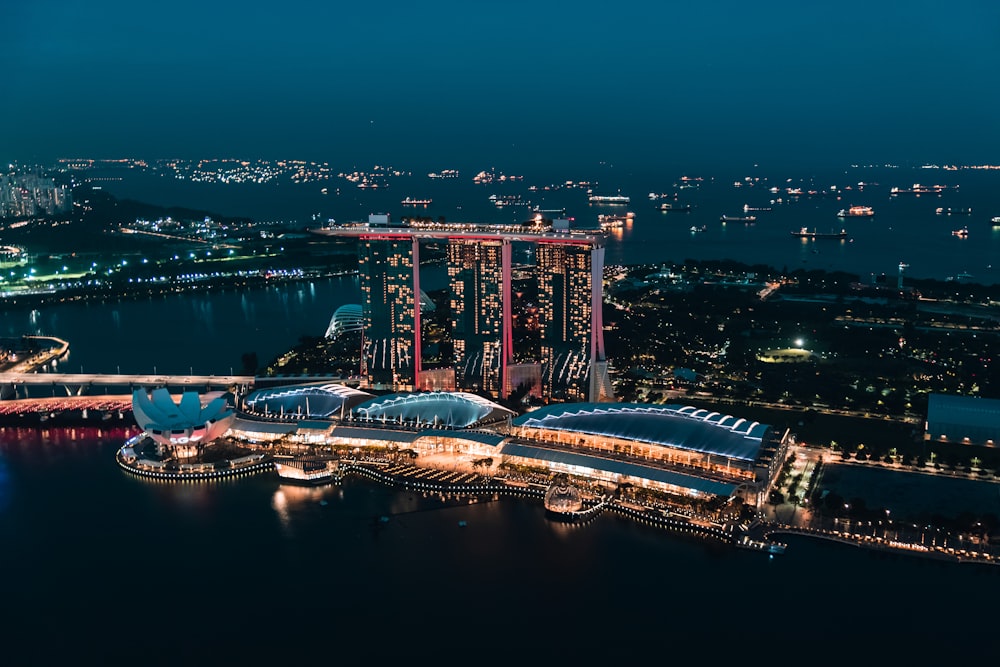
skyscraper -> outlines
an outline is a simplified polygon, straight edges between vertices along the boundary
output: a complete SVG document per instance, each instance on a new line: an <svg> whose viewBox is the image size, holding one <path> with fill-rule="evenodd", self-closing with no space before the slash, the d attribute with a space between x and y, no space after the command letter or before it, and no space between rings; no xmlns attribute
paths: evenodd
<svg viewBox="0 0 1000 667"><path fill-rule="evenodd" d="M316 234L358 238L364 333L362 372L371 388L412 389L462 389L506 399L520 389L550 401L614 401L604 348L602 319L604 235L562 227L526 229L522 226L452 224L393 225L386 214L370 216L369 223L319 229ZM419 245L423 240L446 241L451 313L452 367L423 370L421 360ZM539 359L522 354L515 364L511 305L512 243L516 241L536 246L534 274L537 281L540 329Z"/></svg>
<svg viewBox="0 0 1000 667"><path fill-rule="evenodd" d="M415 270L419 265L419 244L417 239L407 234L386 232L366 235L359 237L359 272L361 285L363 318L362 375L367 376L368 386L404 389L416 387L419 381L421 348L419 271Z"/></svg>
<svg viewBox="0 0 1000 667"><path fill-rule="evenodd" d="M590 242L560 241L555 242L539 241L536 253L536 268L541 327L541 355L544 398L573 401L587 400L591 401L610 400L612 395L604 349L602 316L603 268L604 246Z"/></svg>
<svg viewBox="0 0 1000 667"><path fill-rule="evenodd" d="M507 394L504 382L507 365L511 358L510 267L511 263L511 242L505 239L477 239L453 238L448 241L447 254L456 387L468 391L480 391L495 396Z"/></svg>

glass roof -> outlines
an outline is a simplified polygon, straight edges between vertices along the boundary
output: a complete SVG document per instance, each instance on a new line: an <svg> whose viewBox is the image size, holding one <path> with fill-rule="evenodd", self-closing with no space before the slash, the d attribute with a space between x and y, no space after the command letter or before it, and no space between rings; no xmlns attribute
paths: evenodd
<svg viewBox="0 0 1000 667"><path fill-rule="evenodd" d="M751 461L756 459L763 440L772 428L768 425L690 406L670 405L652 405L632 403L575 403L550 405L528 413L513 420L514 426L519 426L576 432L599 436L613 437Z"/></svg>
<svg viewBox="0 0 1000 667"><path fill-rule="evenodd" d="M299 415L305 418L326 418L339 416L339 412L371 398L372 394L342 384L330 383L316 383L265 388L254 391L247 396L245 403L246 409L259 413L278 415Z"/></svg>
<svg viewBox="0 0 1000 667"><path fill-rule="evenodd" d="M516 414L502 406L477 395L461 392L424 392L395 394L379 397L354 407L351 412L354 418L386 422L432 425L456 428L465 428L480 423L489 423Z"/></svg>

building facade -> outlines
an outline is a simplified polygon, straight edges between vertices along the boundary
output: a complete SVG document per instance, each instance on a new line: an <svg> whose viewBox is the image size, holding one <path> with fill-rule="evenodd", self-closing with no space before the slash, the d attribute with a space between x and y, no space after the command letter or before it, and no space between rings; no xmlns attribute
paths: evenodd
<svg viewBox="0 0 1000 667"><path fill-rule="evenodd" d="M413 388L419 386L421 347L421 320L419 277L419 242L410 236L387 233L364 236L359 243L359 269L362 297L363 335L361 373L367 380L368 386L375 388Z"/></svg>

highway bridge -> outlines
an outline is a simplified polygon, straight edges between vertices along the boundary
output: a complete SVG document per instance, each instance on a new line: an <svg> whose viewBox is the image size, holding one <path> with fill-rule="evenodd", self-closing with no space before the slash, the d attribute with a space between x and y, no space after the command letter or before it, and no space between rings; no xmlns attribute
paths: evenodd
<svg viewBox="0 0 1000 667"><path fill-rule="evenodd" d="M360 378L323 375L280 375L274 376L224 375L124 374L73 373L2 372L0 376L0 399L27 398L29 393L37 394L44 392L51 395L78 396L93 394L103 389L128 387L128 389L165 387L182 389L213 390L236 387L243 391L258 387L322 382L348 384L356 387L360 382Z"/></svg>

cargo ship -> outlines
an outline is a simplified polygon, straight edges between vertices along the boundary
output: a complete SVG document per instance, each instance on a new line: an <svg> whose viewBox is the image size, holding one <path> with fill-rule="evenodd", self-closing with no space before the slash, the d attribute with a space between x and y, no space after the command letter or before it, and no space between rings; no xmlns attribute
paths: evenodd
<svg viewBox="0 0 1000 667"><path fill-rule="evenodd" d="M623 195L600 195L592 194L587 198L590 203L621 204L626 204L630 203L630 197Z"/></svg>
<svg viewBox="0 0 1000 667"><path fill-rule="evenodd" d="M874 215L873 208L868 206L852 206L848 209L841 209L837 215L838 218L853 217L870 217Z"/></svg>
<svg viewBox="0 0 1000 667"><path fill-rule="evenodd" d="M952 231L952 235L962 238L967 238L969 234L968 227L964 227L959 229Z"/></svg>
<svg viewBox="0 0 1000 667"><path fill-rule="evenodd" d="M408 197L401 201L401 204L405 206L427 206L432 203L432 199L416 199Z"/></svg>
<svg viewBox="0 0 1000 667"><path fill-rule="evenodd" d="M720 221L724 223L729 222L738 222L748 224L754 224L757 220L756 216L735 216L721 215Z"/></svg>
<svg viewBox="0 0 1000 667"><path fill-rule="evenodd" d="M825 233L815 231L817 230L809 231L806 226L797 231L790 231L791 235L797 237L811 240L824 239L835 239L842 240L847 238L847 233L845 229L838 232L833 232L833 231Z"/></svg>
<svg viewBox="0 0 1000 667"><path fill-rule="evenodd" d="M683 204L671 203L667 202L660 205L659 210L666 212L690 212L692 208L690 204Z"/></svg>
<svg viewBox="0 0 1000 667"><path fill-rule="evenodd" d="M936 214L941 215L971 215L973 209L964 207L958 208L940 208L940 207L936 209Z"/></svg>

